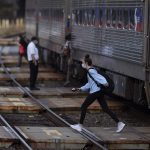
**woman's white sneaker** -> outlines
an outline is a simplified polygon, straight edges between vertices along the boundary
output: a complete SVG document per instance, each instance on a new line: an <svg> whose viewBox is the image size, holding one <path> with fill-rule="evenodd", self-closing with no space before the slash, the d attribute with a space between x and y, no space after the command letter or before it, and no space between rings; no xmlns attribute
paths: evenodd
<svg viewBox="0 0 150 150"><path fill-rule="evenodd" d="M74 124L76 125L71 125L70 127L80 132L82 131L82 129L83 125L81 124Z"/></svg>
<svg viewBox="0 0 150 150"><path fill-rule="evenodd" d="M116 132L118 133L122 131L125 126L126 125L122 122L118 122L118 124Z"/></svg>

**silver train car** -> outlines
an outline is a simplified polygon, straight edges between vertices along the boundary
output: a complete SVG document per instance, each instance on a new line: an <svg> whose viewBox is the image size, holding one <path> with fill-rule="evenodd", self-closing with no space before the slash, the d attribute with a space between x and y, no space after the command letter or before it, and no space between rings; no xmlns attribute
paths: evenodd
<svg viewBox="0 0 150 150"><path fill-rule="evenodd" d="M74 61L80 61L83 56L88 53L92 58L95 66L105 69L108 74L112 76L115 86L114 94L125 98L131 100L137 104L146 105L150 108L150 51L149 47L150 35L150 0L31 0L26 0L26 34L29 38L34 35L38 36L40 40L40 46L47 50L42 52L44 57L49 57L48 53L55 53L57 57L60 53L60 49L65 42L65 35L71 33L72 37L71 44L72 42L73 56Z"/></svg>

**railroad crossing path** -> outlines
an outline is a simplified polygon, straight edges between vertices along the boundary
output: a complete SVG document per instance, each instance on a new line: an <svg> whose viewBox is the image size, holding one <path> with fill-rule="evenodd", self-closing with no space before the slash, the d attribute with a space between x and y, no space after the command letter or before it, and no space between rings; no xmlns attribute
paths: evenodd
<svg viewBox="0 0 150 150"><path fill-rule="evenodd" d="M88 141L75 131L70 128L64 127L40 127L22 126L18 126L16 127L29 142L30 140L33 149L45 149L49 148L50 149L60 149L65 150L63 149L74 150L78 150L84 147L84 146ZM117 150L130 149L134 149L138 150L142 149L149 150L150 146L150 127L138 127L134 128L126 127L123 132L119 133L114 132L116 130L113 126L113 128L92 127L89 129L93 132L103 140L107 148L110 150L119 149ZM17 140L17 139L6 127L2 126L0 126L0 147L4 146L7 147Z"/></svg>

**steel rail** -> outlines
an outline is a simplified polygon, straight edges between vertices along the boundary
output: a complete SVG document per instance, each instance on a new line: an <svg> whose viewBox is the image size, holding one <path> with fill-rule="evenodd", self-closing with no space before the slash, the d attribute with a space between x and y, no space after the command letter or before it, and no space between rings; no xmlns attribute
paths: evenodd
<svg viewBox="0 0 150 150"><path fill-rule="evenodd" d="M33 150L27 142L14 130L12 126L8 123L4 117L0 114L0 118L7 127L17 136L15 137L19 137L18 138L28 150ZM5 67L2 69L6 69L5 66L4 66L2 61L1 60L1 55L2 47L0 50L0 65L1 63L2 67Z"/></svg>
<svg viewBox="0 0 150 150"><path fill-rule="evenodd" d="M11 80L13 80L13 81L20 89L24 91L24 93L28 95L32 100L38 102L36 103L40 104L40 106L46 110L51 114L61 121L62 122L68 126L71 127L71 124L62 118L53 111L47 106L46 107L43 103L42 104L40 100L32 96L32 95L27 89L23 87L15 80L13 76L11 76L9 72L5 66L2 60L1 59L1 50L0 53L0 63L4 70ZM104 142L103 140L98 137L96 139L98 140L95 140L95 137L92 138L92 135L90 135L90 131L86 133L78 131L76 131L93 143L103 150L108 150L107 148L103 146ZM85 130L84 130L85 132L87 131Z"/></svg>
<svg viewBox="0 0 150 150"><path fill-rule="evenodd" d="M1 114L0 117L0 118L7 127L15 134L24 145L28 150L33 150L27 142L16 132L13 128L5 119Z"/></svg>

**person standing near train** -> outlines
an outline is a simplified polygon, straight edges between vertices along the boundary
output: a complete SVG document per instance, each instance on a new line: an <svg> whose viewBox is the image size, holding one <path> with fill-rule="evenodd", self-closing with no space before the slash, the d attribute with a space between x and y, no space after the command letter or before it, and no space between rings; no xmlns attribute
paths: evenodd
<svg viewBox="0 0 150 150"><path fill-rule="evenodd" d="M70 82L71 75L73 71L72 66L73 62L72 57L72 53L71 38L71 34L67 34L69 35L66 35L65 40L65 45L63 47L63 56L65 60L66 64L65 66L67 74L66 76L66 80L64 84L64 86L68 85Z"/></svg>
<svg viewBox="0 0 150 150"><path fill-rule="evenodd" d="M19 43L18 41L19 49L19 54L17 67L21 67L22 63L22 57L25 57L26 61L27 59L27 52L26 54L27 48L27 42L25 38L25 36L21 35L19 35Z"/></svg>
<svg viewBox="0 0 150 150"><path fill-rule="evenodd" d="M89 95L87 96L85 100L81 106L81 114L79 124L71 125L72 128L79 131L82 131L83 124L85 117L87 109L93 102L97 99L104 112L106 112L117 124L117 128L116 132L121 132L123 129L125 125L122 121L121 123L120 121L117 117L109 108L105 99L104 98L104 93L101 87L97 86L97 84L93 81L95 80L104 86L108 87L108 83L105 78L96 71L96 69L94 69L92 65L92 61L88 54L86 55L83 61L82 66L82 67L88 71L87 77L88 81L85 85L79 88L73 88L72 91L89 91ZM92 79L91 77L92 75Z"/></svg>
<svg viewBox="0 0 150 150"><path fill-rule="evenodd" d="M36 37L32 37L31 40L32 41L28 44L27 49L27 54L29 63L30 73L30 90L41 90L35 86L36 81L37 79L38 71L39 61L38 63L39 59L39 54L37 46L38 42L38 38Z"/></svg>

